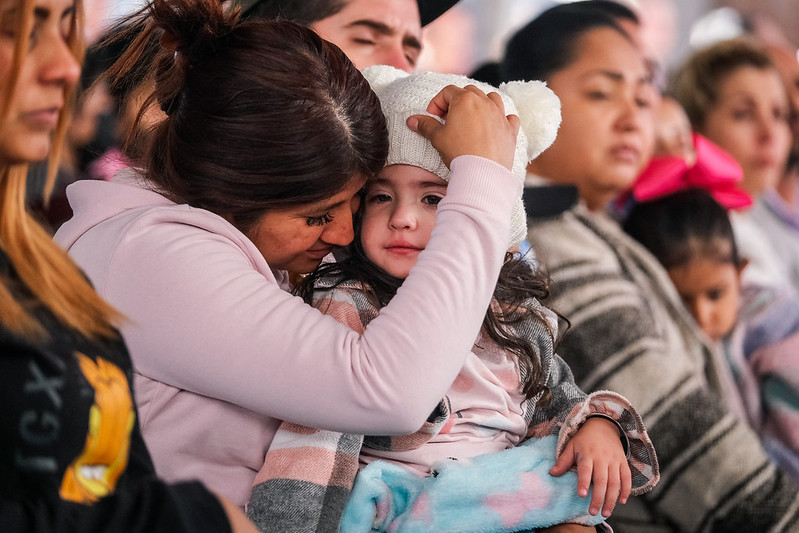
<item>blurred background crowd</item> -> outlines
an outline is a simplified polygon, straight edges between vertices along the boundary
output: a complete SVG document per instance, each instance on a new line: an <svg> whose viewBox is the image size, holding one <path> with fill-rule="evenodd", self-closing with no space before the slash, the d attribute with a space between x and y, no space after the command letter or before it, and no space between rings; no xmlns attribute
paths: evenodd
<svg viewBox="0 0 799 533"><path fill-rule="evenodd" d="M799 40L799 4L785 0L619 0L635 11L640 19L640 45L646 49L644 53L658 64L656 79L662 90L666 86L668 76L694 51L712 43L748 34L780 50L779 57L786 75L799 77L796 53ZM420 57L416 71L432 71L468 75L485 62L499 59L509 37L543 10L566 1L535 0L462 0L423 30L424 52ZM90 170L89 164L117 142L119 133L133 118L119 107L121 97L131 104L145 95L109 94L100 84L97 90L85 95L80 102L69 136L70 147L62 164L62 186L82 177L98 178L97 172L113 172L114 168ZM88 43L95 43L113 22L142 6L141 0L88 0L86 4L86 28ZM113 46L103 52L89 54L84 69L80 85L89 87L122 48ZM70 215L65 199L55 197L48 211L49 223L56 227ZM31 202L35 207L37 187L32 187Z"/></svg>
<svg viewBox="0 0 799 533"><path fill-rule="evenodd" d="M676 65L693 49L717 40L733 37L747 31L755 31L766 39L795 46L799 39L799 5L789 0L620 0L635 10L641 19L648 46L656 57L667 67ZM419 69L467 74L485 60L499 58L505 41L509 36L537 14L554 4L568 2L548 0L461 0L457 5L425 28L425 50ZM90 39L97 37L110 20L123 16L141 5L141 0L88 0L87 4L87 32Z"/></svg>

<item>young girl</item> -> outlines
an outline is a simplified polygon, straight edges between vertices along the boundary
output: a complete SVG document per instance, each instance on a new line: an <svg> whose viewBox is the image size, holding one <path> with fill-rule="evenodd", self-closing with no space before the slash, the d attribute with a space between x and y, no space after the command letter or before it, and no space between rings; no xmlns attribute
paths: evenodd
<svg viewBox="0 0 799 533"><path fill-rule="evenodd" d="M271 528L279 505L285 512L287 494L309 496L307 483L339 486L339 497L345 496L356 470L354 458L360 452L360 463L371 463L358 480L377 479L419 498L383 498L369 513L370 489L358 482L342 521L342 531L358 530L353 524L370 526L376 512L381 527L412 530L423 522L427 530L517 531L567 521L595 524L601 507L603 517L609 516L617 500L624 503L630 494L645 492L657 483L658 469L654 450L635 410L620 396L606 390L587 396L575 386L568 367L553 351L558 317L537 301L547 295L547 284L528 262L508 252L496 286L494 297L472 351L456 380L425 426L415 434L400 437L341 437L284 423L267 454L265 470L255 479L257 483L247 511L260 527ZM423 110L429 98L448 83L460 86L479 83L460 76L429 73L409 76L389 67L372 67L363 72L380 98L389 129L390 146L387 164L374 183L366 184L356 225L356 238L345 260L323 265L304 280L297 292L324 312L360 331L402 288L418 259L431 252L425 249L434 229L439 201L446 195L450 172L429 142L404 128L408 117ZM548 119L556 125L559 106L553 95L540 82L505 84L501 89L506 111L513 112L515 104L523 124L513 169L523 180L525 165L552 141L554 130L542 128ZM488 503L497 496L491 476L503 479L503 491L515 492L526 473L517 465L505 463L501 453L531 437L557 436L558 461L549 473L540 471L540 483L514 496L514 505ZM537 492L546 493L552 480L577 464L578 488L570 493L584 498L594 484L588 516L584 509L570 516L554 501L542 506L555 518L547 523L525 521L525 511L536 508L528 500ZM345 475L339 453L329 470L335 474L322 480L331 441L338 452L346 451L352 459ZM444 495L451 477L472 488L468 497L459 491L459 509ZM512 250L526 234L526 219L518 209L509 244ZM501 515L514 506L531 505L504 521L476 509L494 508ZM378 460L398 464L415 474L404 477ZM482 454L479 465L476 459L459 467L441 460L465 460ZM437 475L428 484L415 485L408 478L419 480L419 476ZM452 469L477 469L463 478L452 474ZM479 88L499 97L489 85ZM445 264L452 261L442 254L437 260ZM289 464L291 470L282 471L275 465Z"/></svg>
<svg viewBox="0 0 799 533"><path fill-rule="evenodd" d="M716 347L718 376L725 401L730 409L757 430L765 448L776 462L796 477L799 470L799 325L799 301L791 294L748 283L742 284L742 274L747 262L740 257L727 211L714 197L724 198L704 189L690 188L637 204L624 222L625 230L650 250L664 266L676 289L691 314Z"/></svg>

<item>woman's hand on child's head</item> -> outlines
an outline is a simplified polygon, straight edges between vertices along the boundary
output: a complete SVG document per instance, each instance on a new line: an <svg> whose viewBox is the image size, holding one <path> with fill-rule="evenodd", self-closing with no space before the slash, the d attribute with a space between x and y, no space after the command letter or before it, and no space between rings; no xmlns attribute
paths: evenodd
<svg viewBox="0 0 799 533"><path fill-rule="evenodd" d="M487 94L472 85L461 88L451 85L441 90L430 103L427 109L429 113L445 120L443 124L430 116L422 115L412 115L407 122L408 127L428 139L439 152L443 161L448 167L453 159L461 155L477 155L494 161L511 170L513 163L520 121L516 115L505 115L504 104L499 94L495 92Z"/></svg>
<svg viewBox="0 0 799 533"><path fill-rule="evenodd" d="M578 479L578 495L585 498L588 494L589 485L593 480L593 490L589 512L595 516L602 507L602 516L609 517L618 501L625 504L631 492L631 473L620 437L618 427L614 422L602 417L594 417L587 419L567 444L550 473L553 477L562 475L576 464Z"/></svg>

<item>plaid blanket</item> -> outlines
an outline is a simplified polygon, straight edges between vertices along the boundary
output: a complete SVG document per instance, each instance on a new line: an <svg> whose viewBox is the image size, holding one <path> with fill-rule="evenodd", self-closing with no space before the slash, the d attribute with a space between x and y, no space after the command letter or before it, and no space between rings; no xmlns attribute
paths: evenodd
<svg viewBox="0 0 799 533"><path fill-rule="evenodd" d="M541 470L535 478L541 480L529 489L536 493L563 494L565 483L569 485L568 493L582 505L553 505L566 500L554 498L552 506L543 506L540 512L518 515L519 521L506 526L493 524L504 509L485 513L483 524L471 519L469 527L476 531L517 531L566 522L594 524L602 520L587 514L588 501L576 497L576 477L552 478L547 472L569 439L589 416L605 416L619 424L633 474L633 495L649 491L659 480L659 472L655 452L638 414L625 398L608 391L600 391L587 396L575 386L569 368L554 353L549 331L538 320L517 326L516 334L532 335L539 349L552 399L545 409L537 408L535 398L524 402L525 417L529 422L527 436L534 440L554 436L554 449L541 461L541 447L527 446L528 467L519 461L507 462L501 452L463 462L449 461L446 468L452 480L466 472L475 480L486 480L498 471L508 479L534 466ZM424 445L442 429L451 417L449 402L446 396L418 431L410 435L383 437L369 437L318 430L286 422L281 424L266 455L264 465L255 479L247 514L262 532L337 532L340 524L352 524L353 516L342 517L358 473L358 457L362 447L380 450L411 450ZM325 293L314 305L361 333L378 312L357 284L345 284ZM439 501L448 501L447 512L452 513L451 498L440 498L449 488L435 475L408 493L408 476L400 483L405 499L398 514L379 506L395 498L365 496L366 505L373 501L375 519L383 518L382 528L402 531L402 522L409 524L408 515L419 511L408 498L428 497L435 492ZM381 477L386 469L383 461L375 461L357 477ZM521 501L536 498L530 491L504 500L505 512ZM485 485L486 493L480 493L482 483L472 483L477 491L470 501L485 500L496 487ZM364 500L351 502L348 512L363 513ZM464 512L475 507L463 498ZM484 346L488 337L482 336L479 342ZM428 531L442 531L440 524ZM407 531L420 531L416 525ZM538 302L530 303L541 308Z"/></svg>

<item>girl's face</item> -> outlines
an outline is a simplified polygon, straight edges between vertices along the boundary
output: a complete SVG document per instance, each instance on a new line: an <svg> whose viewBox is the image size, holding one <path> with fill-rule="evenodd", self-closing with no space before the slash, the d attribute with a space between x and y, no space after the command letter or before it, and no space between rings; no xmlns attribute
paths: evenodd
<svg viewBox="0 0 799 533"><path fill-rule="evenodd" d="M421 251L425 249L435 224L437 205L446 193L447 183L433 173L415 166L403 165L391 165L382 170L377 180L368 184L364 200L361 239L364 251L369 259L393 276L405 279L415 264Z"/></svg>
<svg viewBox="0 0 799 533"><path fill-rule="evenodd" d="M691 166L695 161L695 154L692 135L692 129L686 113L679 103L672 98L663 97L657 107L655 114L655 142L654 155L661 156L671 156L683 158Z"/></svg>
<svg viewBox="0 0 799 533"><path fill-rule="evenodd" d="M555 143L527 167L531 172L560 183L569 183L577 186L581 197L590 209L601 209L619 193L631 185L650 156L653 144L653 106L658 98L642 55L631 42L613 29L601 28L586 32L577 44L577 57L572 63L546 80L548 85L560 98L562 109L562 121Z"/></svg>
<svg viewBox="0 0 799 533"><path fill-rule="evenodd" d="M0 0L0 101L11 98L7 113L0 123L0 163L13 164L46 159L51 147L52 136L65 103L65 89L75 84L80 74L80 67L69 47L68 38L74 14L74 0L34 0L33 26L27 35L18 35L24 30L17 25L18 2L8 0ZM9 82L14 55L15 44L18 37L28 40L28 53L23 59L16 86L12 87Z"/></svg>
<svg viewBox="0 0 799 533"><path fill-rule="evenodd" d="M739 301L742 269L728 262L721 262L703 257L697 257L682 266L669 269L668 274L687 308L702 330L714 341L718 341L731 331L736 321Z"/></svg>
<svg viewBox="0 0 799 533"><path fill-rule="evenodd" d="M334 246L343 246L349 244L354 237L352 217L359 205L358 193L366 181L364 178L355 178L346 188L326 201L284 209L273 209L266 213L248 233L248 237L254 243L271 267L276 270L286 270L293 273L308 273L318 266L324 257L331 253Z"/></svg>
<svg viewBox="0 0 799 533"><path fill-rule="evenodd" d="M735 158L743 169L744 177L742 185L751 195L756 196L777 183L785 167L791 143L791 135L789 121L789 105L784 86L776 70L744 66L734 71L722 80L718 88L718 101L708 110L702 133Z"/></svg>

